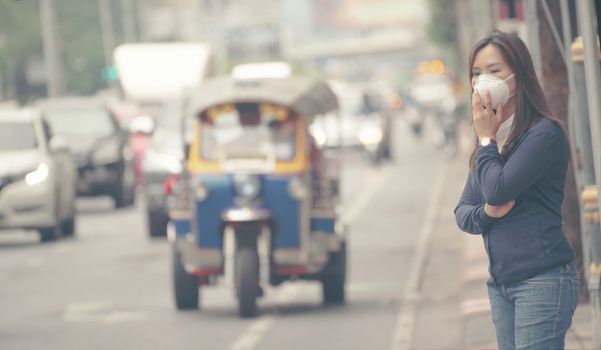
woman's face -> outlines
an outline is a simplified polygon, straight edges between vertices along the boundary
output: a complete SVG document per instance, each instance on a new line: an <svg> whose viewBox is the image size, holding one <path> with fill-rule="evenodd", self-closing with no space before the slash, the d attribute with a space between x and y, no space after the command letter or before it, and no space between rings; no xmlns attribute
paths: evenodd
<svg viewBox="0 0 601 350"><path fill-rule="evenodd" d="M498 48L491 44L489 44L480 50L475 57L473 65L471 68L473 76L472 81L472 87L475 83L477 78L480 74L489 74L504 80L510 76L513 72L510 66L507 64ZM516 80L515 77L506 81L509 87L509 90L512 94L516 88Z"/></svg>

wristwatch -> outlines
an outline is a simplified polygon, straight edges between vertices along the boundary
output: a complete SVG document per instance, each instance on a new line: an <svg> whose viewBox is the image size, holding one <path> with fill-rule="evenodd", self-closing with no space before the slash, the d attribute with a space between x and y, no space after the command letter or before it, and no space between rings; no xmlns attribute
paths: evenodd
<svg viewBox="0 0 601 350"><path fill-rule="evenodd" d="M497 144L496 140L488 137L484 137L480 139L480 144L482 147L487 146L492 143L493 144Z"/></svg>

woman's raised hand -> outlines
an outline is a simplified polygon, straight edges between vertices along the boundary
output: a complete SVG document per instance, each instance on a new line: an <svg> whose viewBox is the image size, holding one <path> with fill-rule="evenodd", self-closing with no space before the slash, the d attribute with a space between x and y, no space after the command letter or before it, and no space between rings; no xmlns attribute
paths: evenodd
<svg viewBox="0 0 601 350"><path fill-rule="evenodd" d="M472 101L473 121L474 129L479 139L486 137L493 139L496 139L496 134L501 124L502 106L500 103L495 114L492 107L490 91L486 91L486 95L484 97L484 106L482 103L482 97L475 89L472 95Z"/></svg>

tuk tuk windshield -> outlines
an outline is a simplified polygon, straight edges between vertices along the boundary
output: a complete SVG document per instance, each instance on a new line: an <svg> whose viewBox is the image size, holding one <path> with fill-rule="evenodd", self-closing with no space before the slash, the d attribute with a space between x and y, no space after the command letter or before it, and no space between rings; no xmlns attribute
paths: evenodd
<svg viewBox="0 0 601 350"><path fill-rule="evenodd" d="M217 161L253 160L263 162L288 161L294 159L296 152L296 131L295 116L286 108L265 104L239 103L239 104L216 107L209 110L201 116L201 156L204 160Z"/></svg>

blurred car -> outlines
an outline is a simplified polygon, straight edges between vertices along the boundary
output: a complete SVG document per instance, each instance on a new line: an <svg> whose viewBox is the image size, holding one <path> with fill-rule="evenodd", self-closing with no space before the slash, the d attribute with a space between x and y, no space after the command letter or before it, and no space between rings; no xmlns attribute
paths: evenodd
<svg viewBox="0 0 601 350"><path fill-rule="evenodd" d="M69 150L65 140L52 135L50 129L37 110L13 110L0 110L0 229L21 228L38 230L42 242L53 241L64 235L73 235L75 231L75 204L77 175L72 161L69 156Z"/></svg>
<svg viewBox="0 0 601 350"><path fill-rule="evenodd" d="M141 163L152 133L154 128L154 121L150 115L155 110L154 105L148 106L144 109L138 104L131 101L127 101L116 98L107 98L107 106L116 117L120 124L121 128L130 130L130 142L134 157L135 173L137 186L141 185L142 179Z"/></svg>
<svg viewBox="0 0 601 350"><path fill-rule="evenodd" d="M427 117L432 122L429 132L435 145L441 148L446 158L453 158L457 153L458 149L456 129L457 125L458 105L454 89L453 81L451 76L444 74L423 74L416 76L411 86L411 96L417 104L418 112L423 122Z"/></svg>
<svg viewBox="0 0 601 350"><path fill-rule="evenodd" d="M85 98L66 98L42 101L39 105L53 132L66 138L71 150L71 156L78 170L79 177L77 189L80 196L89 196L108 195L112 197L117 208L125 207L133 204L135 199L135 175L133 153L130 143L129 131L122 129L113 113L100 100Z"/></svg>
<svg viewBox="0 0 601 350"><path fill-rule="evenodd" d="M364 151L372 162L377 163L385 159L391 159L391 117L384 100L373 91L337 82L332 84L333 89L337 94L340 107L340 116L328 115L318 117L310 127L310 131L319 146L328 148L337 147L356 149Z"/></svg>
<svg viewBox="0 0 601 350"><path fill-rule="evenodd" d="M375 164L382 162L384 160L392 160L392 154L391 150L392 146L392 120L390 111L384 97L372 91L366 90L362 94L362 101L359 114L362 118L358 136L360 141L368 155L370 160Z"/></svg>
<svg viewBox="0 0 601 350"><path fill-rule="evenodd" d="M412 98L423 108L431 111L440 112L445 112L449 113L455 108L456 102L453 89L453 82L450 76L443 74L423 74L415 77L411 85L411 89L410 93Z"/></svg>
<svg viewBox="0 0 601 350"><path fill-rule="evenodd" d="M148 228L150 236L165 236L168 221L166 203L165 183L172 176L179 174L182 169L181 161L183 157L183 146L181 132L181 101L172 101L165 104L158 113L156 118L154 132L142 161L143 191L145 199ZM192 130L189 126L186 130Z"/></svg>

